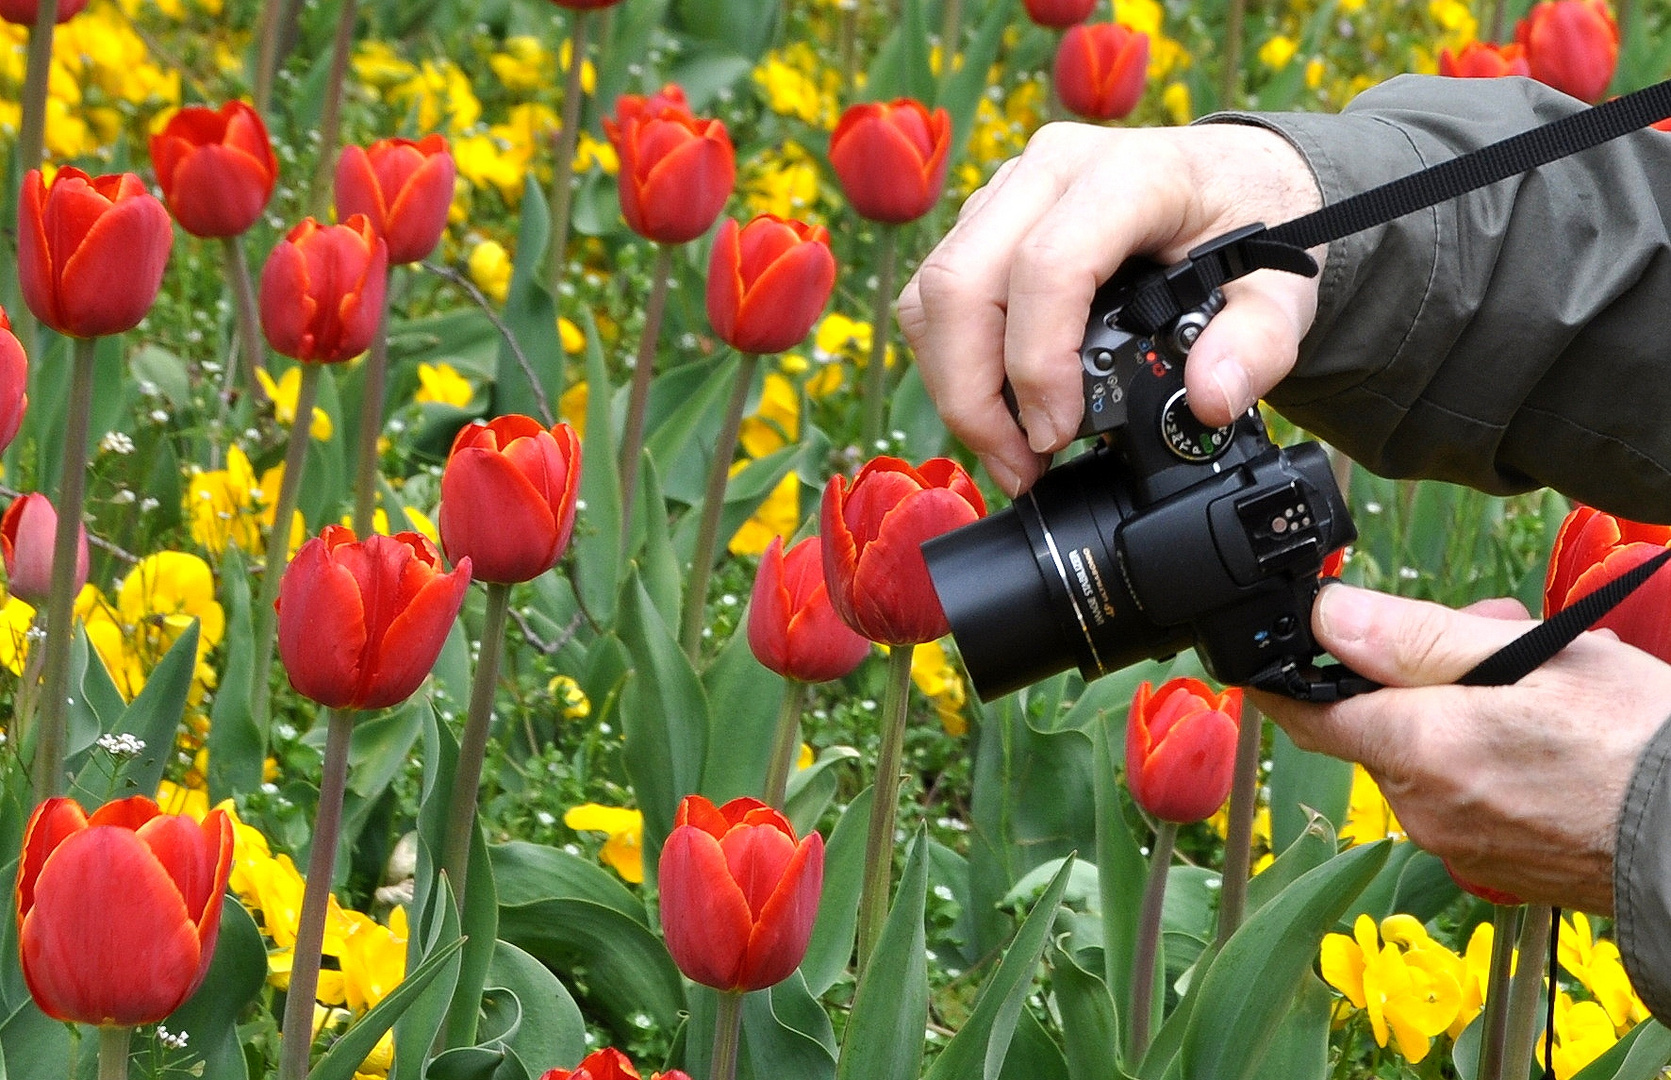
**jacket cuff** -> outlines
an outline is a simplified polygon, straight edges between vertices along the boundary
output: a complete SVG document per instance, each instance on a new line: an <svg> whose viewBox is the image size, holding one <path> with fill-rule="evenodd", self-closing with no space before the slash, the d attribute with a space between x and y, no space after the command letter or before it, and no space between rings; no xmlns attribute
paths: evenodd
<svg viewBox="0 0 1671 1080"><path fill-rule="evenodd" d="M1615 933L1627 975L1645 1005L1661 1023L1671 1022L1671 883L1671 845L1664 839L1671 834L1671 722L1665 723L1651 739L1635 769L1626 793L1617 832L1614 866Z"/></svg>

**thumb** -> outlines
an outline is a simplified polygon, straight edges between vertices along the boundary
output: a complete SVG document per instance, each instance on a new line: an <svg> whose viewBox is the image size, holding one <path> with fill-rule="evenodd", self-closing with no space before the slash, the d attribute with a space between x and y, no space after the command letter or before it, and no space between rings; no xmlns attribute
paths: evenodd
<svg viewBox="0 0 1671 1080"><path fill-rule="evenodd" d="M1535 625L1534 621L1450 609L1439 604L1403 598L1341 584L1331 584L1321 591L1313 613L1313 627L1320 644L1355 672L1388 686L1426 686L1452 683L1494 652Z"/></svg>

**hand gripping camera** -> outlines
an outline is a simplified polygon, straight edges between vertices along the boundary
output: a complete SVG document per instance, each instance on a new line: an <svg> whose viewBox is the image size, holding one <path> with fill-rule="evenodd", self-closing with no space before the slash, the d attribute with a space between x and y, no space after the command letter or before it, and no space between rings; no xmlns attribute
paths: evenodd
<svg viewBox="0 0 1671 1080"><path fill-rule="evenodd" d="M1328 699L1344 692L1310 665L1321 652L1310 634L1310 615L1324 558L1357 537L1323 448L1313 441L1286 448L1273 445L1255 409L1223 428L1206 427L1187 408L1183 363L1199 333L1224 304L1216 287L1205 300L1147 331L1128 309L1164 271L1144 259L1124 265L1097 293L1080 350L1086 412L1079 435L1104 437L1091 451L1050 470L1009 508L922 545L928 568L976 692L987 701L1075 665L1087 680L1194 646L1210 675L1226 684L1252 684L1301 698Z"/></svg>

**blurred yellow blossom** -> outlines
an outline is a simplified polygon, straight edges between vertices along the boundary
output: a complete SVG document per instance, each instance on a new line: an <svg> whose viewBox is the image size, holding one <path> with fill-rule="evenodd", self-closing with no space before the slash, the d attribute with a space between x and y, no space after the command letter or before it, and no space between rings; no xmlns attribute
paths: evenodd
<svg viewBox="0 0 1671 1080"><path fill-rule="evenodd" d="M583 92L588 95L595 92L597 76L595 66L590 59L585 59L582 64L581 71L581 84ZM572 58L572 39L565 38L560 47L558 56L560 69L565 75L570 69Z"/></svg>
<svg viewBox="0 0 1671 1080"><path fill-rule="evenodd" d="M588 172L595 166L607 175L613 176L619 173L619 157L612 144L607 141L594 138L587 131L580 131L578 138L577 147L572 166L576 172Z"/></svg>
<svg viewBox="0 0 1671 1080"><path fill-rule="evenodd" d="M1258 59L1263 65L1272 70L1280 70L1286 67L1297 51L1298 47L1294 40L1284 35L1278 34L1268 39L1258 50Z"/></svg>
<svg viewBox="0 0 1671 1080"><path fill-rule="evenodd" d="M587 383L577 382L566 389L559 397L558 406L559 419L570 425L581 438L585 438L588 401Z"/></svg>
<svg viewBox="0 0 1671 1080"><path fill-rule="evenodd" d="M419 387L414 396L414 400L419 403L436 403L461 408L469 405L474 396L474 389L469 381L450 364L443 361L434 364L419 362L418 369Z"/></svg>
<svg viewBox="0 0 1671 1080"><path fill-rule="evenodd" d="M1557 1080L1568 1080L1612 1047L1619 1040L1614 1026L1603 1006L1594 1001L1575 1001L1565 990L1557 994L1554 1015L1555 1042L1551 1058ZM1545 1035L1539 1034L1534 1058L1541 1062L1545 1055Z"/></svg>
<svg viewBox="0 0 1671 1080"><path fill-rule="evenodd" d="M416 65L406 60L387 42L368 38L357 45L351 66L358 81L380 91L387 91L418 76L418 69Z"/></svg>
<svg viewBox="0 0 1671 1080"><path fill-rule="evenodd" d="M514 205L521 199L529 156L489 134L478 133L455 139L451 147L458 175L476 188L492 186L507 203Z"/></svg>
<svg viewBox="0 0 1671 1080"><path fill-rule="evenodd" d="M1270 807L1261 801L1255 810L1250 841L1250 869L1253 874L1261 872L1273 862ZM1227 839L1229 828L1229 806L1228 801L1208 820L1208 824L1221 839Z"/></svg>
<svg viewBox="0 0 1671 1080"><path fill-rule="evenodd" d="M1169 83L1162 92L1161 99L1162 105L1172 123L1181 126L1186 125L1194 119L1193 105L1190 90L1186 83L1178 81Z"/></svg>
<svg viewBox="0 0 1671 1080"><path fill-rule="evenodd" d="M1464 0L1430 0L1429 13L1443 30L1443 37L1436 47L1447 47L1457 53L1466 45L1477 38L1478 23L1469 6Z"/></svg>
<svg viewBox="0 0 1671 1080"><path fill-rule="evenodd" d="M279 423L287 427L294 423L301 385L302 365L296 364L288 368L276 382L262 365L255 368L256 376L265 393L273 401L275 418ZM334 425L328 413L316 404L312 410L309 432L311 439L318 441L329 441L334 433Z"/></svg>
<svg viewBox="0 0 1671 1080"><path fill-rule="evenodd" d="M556 675L548 682L548 691L554 700L560 707L564 719L582 719L588 717L591 711L591 702L576 680L566 675Z"/></svg>
<svg viewBox="0 0 1671 1080"><path fill-rule="evenodd" d="M766 550L774 536L783 538L787 542L800 525L800 480L795 472L790 471L774 487L753 515L741 526L728 543L728 550L735 555L760 555ZM735 475L748 465L748 461L738 461L731 466L731 476Z"/></svg>
<svg viewBox="0 0 1671 1080"><path fill-rule="evenodd" d="M1189 58L1181 43L1164 34L1165 9L1159 0L1121 0L1114 7L1115 22L1147 35L1149 43L1149 60L1147 78L1154 80L1163 80L1175 70L1188 64Z"/></svg>
<svg viewBox="0 0 1671 1080"><path fill-rule="evenodd" d="M1395 815L1373 779L1361 765L1354 764L1353 779L1345 825L1339 832L1340 839L1348 841L1354 846L1389 838L1402 841L1405 835Z"/></svg>
<svg viewBox="0 0 1671 1080"><path fill-rule="evenodd" d="M914 647L911 663L911 677L920 692L931 700L944 730L953 737L961 737L967 733L968 722L963 710L966 700L966 693L963 681L956 667L950 660L941 642L937 640L919 644Z"/></svg>
<svg viewBox="0 0 1671 1080"><path fill-rule="evenodd" d="M504 88L513 93L531 93L553 84L555 80L556 64L554 55L545 48L539 38L529 35L515 35L505 39L502 52L497 52L489 56L489 66Z"/></svg>
<svg viewBox="0 0 1671 1080"><path fill-rule="evenodd" d="M1359 914L1350 937L1335 932L1324 936L1320 964L1324 979L1345 995L1352 1005L1367 1012L1377 1045L1385 1047L1391 1037L1399 1053L1412 1063L1418 1063L1429 1053L1432 1038L1448 1029L1461 1005L1460 959L1429 938L1420 922L1407 915L1395 915L1384 921L1379 936L1372 916Z"/></svg>
<svg viewBox="0 0 1671 1080"><path fill-rule="evenodd" d="M449 59L433 60L425 59L414 75L389 89L387 96L390 104L399 109L412 113L412 122L417 130L426 132L444 129L451 134L464 134L477 123L481 115L481 105L475 94L468 76Z"/></svg>
<svg viewBox="0 0 1671 1080"><path fill-rule="evenodd" d="M468 258L468 272L473 283L490 299L502 305L507 297L513 271L513 265L509 252L497 241L489 239L479 243L472 249Z"/></svg>
<svg viewBox="0 0 1671 1080"><path fill-rule="evenodd" d="M342 1004L355 1013L362 1013L373 1007L397 986L405 975L408 927L405 908L398 906L393 909L387 926L358 911L344 910L341 949L337 954L339 970L320 972L318 999L327 1004Z"/></svg>
<svg viewBox="0 0 1671 1080"><path fill-rule="evenodd" d="M558 320L558 331L561 345L565 353L571 355L576 355L583 352L586 347L586 338L584 333L577 324L568 318L560 316Z"/></svg>
<svg viewBox="0 0 1671 1080"><path fill-rule="evenodd" d="M1625 972L1618 946L1611 940L1594 938L1589 920L1584 914L1575 912L1563 927L1558 946L1560 964L1573 975L1605 1010L1617 1033L1621 1035L1649 1017L1648 1010L1633 989Z"/></svg>
<svg viewBox="0 0 1671 1080"><path fill-rule="evenodd" d="M803 742L800 747L795 767L797 771L809 768L816 760L814 752L810 745Z"/></svg>
<svg viewBox="0 0 1671 1080"><path fill-rule="evenodd" d="M785 218L807 218L807 212L818 200L820 173L816 162L800 144L792 140L785 140L775 148L767 148L744 165L739 186L750 214L772 214Z"/></svg>
<svg viewBox="0 0 1671 1080"><path fill-rule="evenodd" d="M799 439L799 398L794 386L784 375L769 371L764 378L759 406L755 412L742 420L739 430L739 441L745 453L754 458L763 457Z"/></svg>
<svg viewBox="0 0 1671 1080"><path fill-rule="evenodd" d="M15 675L22 675L29 648L29 632L35 618L35 608L14 596L7 594L3 605L0 609L0 665Z"/></svg>
<svg viewBox="0 0 1671 1080"><path fill-rule="evenodd" d="M201 823L209 811L208 793L205 789L184 786L165 779L160 782L155 801L164 813L180 816L187 816Z"/></svg>
<svg viewBox="0 0 1671 1080"><path fill-rule="evenodd" d="M643 816L638 810L587 803L569 809L563 817L564 825L575 831L602 832L608 836L599 853L601 860L611 867L626 881L635 884L643 882L642 845Z"/></svg>
<svg viewBox="0 0 1671 1080"><path fill-rule="evenodd" d="M263 529L270 529L276 514L276 502L283 475L282 462L269 469L257 480L248 457L240 447L234 444L228 448L226 467L220 470L196 470L189 477L184 507L193 540L218 558L230 543L246 553L260 553L264 548ZM305 524L298 510L292 515L289 545L293 553L305 539Z"/></svg>
<svg viewBox="0 0 1671 1080"><path fill-rule="evenodd" d="M840 71L824 64L809 42L795 42L782 49L769 52L753 73L753 79L768 109L782 115L795 117L810 125L830 129L834 127L839 111L838 97L841 81Z"/></svg>

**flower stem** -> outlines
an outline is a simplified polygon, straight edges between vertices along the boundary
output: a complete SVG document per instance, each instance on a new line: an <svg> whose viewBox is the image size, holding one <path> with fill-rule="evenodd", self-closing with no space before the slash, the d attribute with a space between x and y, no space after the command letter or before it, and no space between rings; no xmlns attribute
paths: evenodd
<svg viewBox="0 0 1671 1080"><path fill-rule="evenodd" d="M620 469L624 515L621 536L624 553L630 545L633 511L636 504L637 471L642 450L648 398L653 380L655 359L673 268L674 247L658 243L656 259L652 273L653 283L645 314L645 321L637 352L620 454Z"/></svg>
<svg viewBox="0 0 1671 1080"><path fill-rule="evenodd" d="M18 169L21 174L39 167L43 159L46 108L54 37L59 5L57 0L38 0L37 17L29 35L24 86L21 101L22 111L18 144Z"/></svg>
<svg viewBox="0 0 1671 1080"><path fill-rule="evenodd" d="M1520 961L1510 982L1502 1071L1503 1078L1519 1078L1529 1075L1536 1040L1540 1000L1545 974L1539 959L1546 952L1552 911L1548 905L1526 906L1518 944Z"/></svg>
<svg viewBox="0 0 1671 1080"><path fill-rule="evenodd" d="M42 706L40 710L34 759L34 783L37 801L62 793L68 705L71 692L70 654L74 635L74 609L79 533L84 510L87 450L97 338L82 338L74 340L72 388L67 410L63 470L61 474L47 612Z"/></svg>
<svg viewBox="0 0 1671 1080"><path fill-rule="evenodd" d="M291 523L305 465L320 368L319 364L303 364L295 411L284 463L284 469L273 522L268 536L260 596L257 602L251 692L252 715L265 747L271 709L270 674L277 619L275 606L284 569L288 560Z"/></svg>
<svg viewBox="0 0 1671 1080"><path fill-rule="evenodd" d="M478 792L493 713L493 704L507 618L510 585L501 583L487 583L485 612L478 660L474 674L470 704L455 771L442 864L458 904L463 905L473 836L475 829Z"/></svg>
<svg viewBox="0 0 1671 1080"><path fill-rule="evenodd" d="M864 872L858 920L858 969L855 978L862 978L869 958L882 933L886 921L891 881L904 739L908 712L911 662L914 646L897 644L889 652L882 716L882 738L874 784L875 788L867 837Z"/></svg>
<svg viewBox="0 0 1671 1080"><path fill-rule="evenodd" d="M363 538L373 533L377 491L378 441L381 433L388 361L388 331L392 289L385 288L384 304L379 324L366 360L354 485L355 498L352 522L357 537ZM391 521L390 530L398 531Z"/></svg>
<svg viewBox="0 0 1671 1080"><path fill-rule="evenodd" d="M856 87L858 63L858 3L842 4L839 31L839 52L842 76L841 84L844 100L852 101Z"/></svg>
<svg viewBox="0 0 1671 1080"><path fill-rule="evenodd" d="M1520 911L1516 906L1496 905L1493 912L1493 943L1481 1030L1479 1063L1477 1073L1478 1080L1502 1080L1511 978Z"/></svg>
<svg viewBox="0 0 1671 1080"><path fill-rule="evenodd" d="M733 991L720 993L716 1016L715 1034L710 1067L710 1080L735 1080L740 1042L743 1000L745 995L743 991Z"/></svg>
<svg viewBox="0 0 1671 1080"><path fill-rule="evenodd" d="M340 121L343 92L357 17L357 0L339 0L340 8L321 116L319 170L311 196L315 217L323 218L325 210L331 206L335 165L340 136Z"/></svg>
<svg viewBox="0 0 1671 1080"><path fill-rule="evenodd" d="M244 378L259 401L266 397L254 375L255 370L266 363L264 343L260 328L256 294L246 254L240 237L225 237L222 242L227 274L232 283L236 304L238 355L228 360L223 377L222 400L224 408L230 405L238 381L237 372L239 358L247 366L248 374Z"/></svg>
<svg viewBox="0 0 1671 1080"><path fill-rule="evenodd" d="M341 823L353 719L352 711L324 708L322 715L328 726L317 813L293 955L293 962L282 1025L278 1080L306 1080L313 1030L313 1019L327 912Z"/></svg>
<svg viewBox="0 0 1671 1080"><path fill-rule="evenodd" d="M800 718L807 696L808 684L798 679L788 678L776 727L771 760L764 790L764 802L781 811L785 804L787 784L799 751Z"/></svg>
<svg viewBox="0 0 1671 1080"><path fill-rule="evenodd" d="M865 374L864 395L864 411L861 433L861 446L866 456L877 451L885 419L887 394L887 376L886 355L892 328L893 280L896 261L898 226L885 224L881 229L877 269L877 285L872 323L872 349Z"/></svg>
<svg viewBox="0 0 1671 1080"><path fill-rule="evenodd" d="M1243 28L1246 4L1246 0L1229 0L1227 8L1221 88L1220 109L1234 109L1239 107L1238 100L1242 84L1241 57L1244 32Z"/></svg>
<svg viewBox="0 0 1671 1080"><path fill-rule="evenodd" d="M128 1026L112 1026L99 1028L99 1061L98 1074L99 1080L127 1080L129 1073L129 1050L133 1028Z"/></svg>
<svg viewBox="0 0 1671 1080"><path fill-rule="evenodd" d="M265 0L257 30L260 40L260 49L254 81L253 96L254 109L265 117L271 101L273 85L279 61L280 44L288 19L286 14L294 0Z"/></svg>
<svg viewBox="0 0 1671 1080"><path fill-rule="evenodd" d="M550 206L549 289L557 314L561 315L561 288L566 263L572 201L573 161L578 146L579 130L584 93L582 77L590 27L590 12L581 10L572 12L570 20L570 63L566 75L561 126L554 140L554 159ZM567 383L559 366L559 377L549 392L560 395ZM563 365L563 350L555 350L558 364Z"/></svg>
<svg viewBox="0 0 1671 1080"><path fill-rule="evenodd" d="M1178 829L1175 823L1162 821L1157 828L1147 882L1140 911L1135 945L1131 991L1131 1061L1141 1061L1148 1048L1150 1039L1155 975L1167 878Z"/></svg>
<svg viewBox="0 0 1671 1080"><path fill-rule="evenodd" d="M942 75L954 69L953 60L960 50L962 31L962 0L944 0L944 6L941 38L942 56Z"/></svg>
<svg viewBox="0 0 1671 1080"><path fill-rule="evenodd" d="M700 656L708 587L711 578L725 493L743 412L759 359L757 354L743 353L719 434L709 471L682 618L681 645L694 666Z"/></svg>
<svg viewBox="0 0 1671 1080"><path fill-rule="evenodd" d="M1232 787L1230 796L1225 855L1216 942L1222 947L1241 924L1244 916L1251 859L1251 848L1258 787L1258 769L1263 730L1262 718L1255 707L1244 701L1239 728Z"/></svg>

